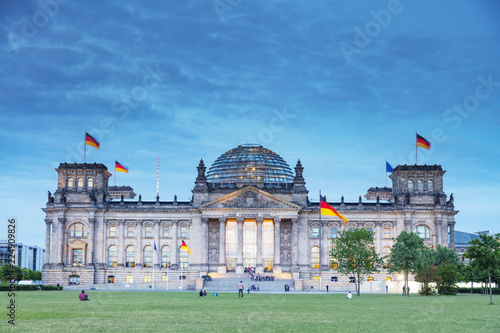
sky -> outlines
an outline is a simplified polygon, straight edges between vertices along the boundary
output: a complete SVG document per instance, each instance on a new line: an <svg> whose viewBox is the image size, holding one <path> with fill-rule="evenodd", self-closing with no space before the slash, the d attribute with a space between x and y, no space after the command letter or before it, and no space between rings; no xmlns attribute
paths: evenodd
<svg viewBox="0 0 500 333"><path fill-rule="evenodd" d="M44 208L48 192L57 189L57 166L62 162L82 162L85 130L100 142L100 150L87 146L87 162L103 163L113 172L115 159L127 166L131 172L116 174L116 185L129 185L145 200L155 200L157 161L160 157L160 200L189 200L197 174L196 167L202 158L207 168L223 153L243 143L257 143L278 153L293 168L300 158L311 200L317 200L320 189L329 201L357 201L371 186L386 186L385 160L393 166L415 163L415 132L432 143L429 151L418 147L418 164L438 164L444 168L444 191L455 196L456 230L500 232L497 210L500 184L500 66L500 2L493 0L467 0L303 1L224 0L194 1L82 1L60 0L32 1L2 0L0 8L0 239L6 239L8 218L17 219L17 242L45 247Z"/></svg>

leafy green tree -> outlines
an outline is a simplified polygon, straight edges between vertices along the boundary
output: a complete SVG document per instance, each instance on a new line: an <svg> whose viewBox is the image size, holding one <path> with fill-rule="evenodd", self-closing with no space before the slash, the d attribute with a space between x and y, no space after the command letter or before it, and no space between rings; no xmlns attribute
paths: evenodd
<svg viewBox="0 0 500 333"><path fill-rule="evenodd" d="M486 273L488 277L490 300L489 304L493 304L492 299L492 287L491 289L492 276L496 270L500 269L500 234L493 236L480 233L479 238L470 241L471 245L467 248L464 256L468 258L472 261L469 265L472 264L477 269Z"/></svg>
<svg viewBox="0 0 500 333"><path fill-rule="evenodd" d="M463 276L459 272L457 267L454 263L446 262L440 265L437 271L437 275L440 277L440 281L438 283L438 290L439 294L444 295L457 295L457 288L456 283L463 280Z"/></svg>
<svg viewBox="0 0 500 333"><path fill-rule="evenodd" d="M10 282L8 281L13 280L17 281L22 280L23 276L23 271L20 267L16 266L11 266L10 264L6 264L1 266L0 267L0 279L4 282Z"/></svg>
<svg viewBox="0 0 500 333"><path fill-rule="evenodd" d="M337 262L337 269L340 273L352 275L356 276L356 290L358 297L360 294L360 286L365 277L379 271L377 267L381 265L383 261L375 251L373 233L363 228L356 228L340 232L337 239L332 241L333 246L330 254Z"/></svg>
<svg viewBox="0 0 500 333"><path fill-rule="evenodd" d="M461 268L463 265L459 257L455 251L454 249L439 245L438 244L435 250L435 255L433 261L436 266L439 266L444 263L449 263L454 264L457 268Z"/></svg>
<svg viewBox="0 0 500 333"><path fill-rule="evenodd" d="M404 273L405 289L405 295L409 296L408 283L408 277L410 273L416 274L422 267L425 246L423 239L414 233L409 233L403 230L396 239L396 243L393 245L390 258L390 272Z"/></svg>
<svg viewBox="0 0 500 333"><path fill-rule="evenodd" d="M429 296L435 294L435 290L430 285L430 283L435 282L439 282L440 278L437 273L439 267L435 265L436 257L436 250L426 247L424 247L421 252L421 262L418 269L415 273L415 280L423 284L419 292L422 295Z"/></svg>

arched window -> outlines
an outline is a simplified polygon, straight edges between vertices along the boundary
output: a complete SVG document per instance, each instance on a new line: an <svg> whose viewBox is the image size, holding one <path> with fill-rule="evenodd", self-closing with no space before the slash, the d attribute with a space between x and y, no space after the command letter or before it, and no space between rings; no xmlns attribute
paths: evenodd
<svg viewBox="0 0 500 333"><path fill-rule="evenodd" d="M319 269L319 248L318 246L314 246L311 250L311 268L315 269Z"/></svg>
<svg viewBox="0 0 500 333"><path fill-rule="evenodd" d="M93 187L93 179L94 178L90 177L87 179L87 188L92 189Z"/></svg>
<svg viewBox="0 0 500 333"><path fill-rule="evenodd" d="M414 187L413 180L409 179L411 180L408 180L408 190L411 191L415 188Z"/></svg>
<svg viewBox="0 0 500 333"><path fill-rule="evenodd" d="M161 257L162 267L170 267L171 257L171 251L169 246L164 246L162 249L161 253Z"/></svg>
<svg viewBox="0 0 500 333"><path fill-rule="evenodd" d="M144 247L143 254L143 263L144 267L152 267L153 263L153 249L152 247L148 245L149 246Z"/></svg>
<svg viewBox="0 0 500 333"><path fill-rule="evenodd" d="M414 229L414 233L415 233L420 237L424 239L431 239L430 228L424 225L419 225Z"/></svg>
<svg viewBox="0 0 500 333"><path fill-rule="evenodd" d="M79 177L77 181L77 184L78 188L82 188L83 186L83 178Z"/></svg>
<svg viewBox="0 0 500 333"><path fill-rule="evenodd" d="M85 226L81 223L75 223L70 227L69 232L69 237L79 238L83 238L86 237L86 233Z"/></svg>
<svg viewBox="0 0 500 333"><path fill-rule="evenodd" d="M431 180L427 180L427 190L429 191L433 191L434 189L433 185L433 181Z"/></svg>
<svg viewBox="0 0 500 333"><path fill-rule="evenodd" d="M67 187L69 188L73 188L74 186L74 179L71 177L70 176L67 180Z"/></svg>
<svg viewBox="0 0 500 333"><path fill-rule="evenodd" d="M109 247L108 252L108 266L111 267L116 267L117 265L117 260L118 254L117 247L113 245Z"/></svg>
<svg viewBox="0 0 500 333"><path fill-rule="evenodd" d="M184 269L187 269L189 266L189 254L187 250L180 248L179 255L179 259L180 267Z"/></svg>
<svg viewBox="0 0 500 333"><path fill-rule="evenodd" d="M134 246L131 245L126 248L126 267L134 267L135 265L135 250Z"/></svg>
<svg viewBox="0 0 500 333"><path fill-rule="evenodd" d="M423 191L423 181L422 179L418 179L417 185L418 183L418 189L419 191Z"/></svg>
<svg viewBox="0 0 500 333"><path fill-rule="evenodd" d="M385 269L390 269L389 258L391 251L389 247L384 247L382 251L383 263L382 268Z"/></svg>

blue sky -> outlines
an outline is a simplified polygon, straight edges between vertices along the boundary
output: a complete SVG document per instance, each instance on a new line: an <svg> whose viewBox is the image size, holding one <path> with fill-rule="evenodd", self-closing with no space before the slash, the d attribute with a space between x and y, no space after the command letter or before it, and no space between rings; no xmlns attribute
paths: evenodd
<svg viewBox="0 0 500 333"><path fill-rule="evenodd" d="M88 131L100 141L102 149L87 148L87 162L102 162L112 170L115 159L131 168L129 174L118 173L117 185L129 185L147 201L156 195L156 157L161 157L160 196L162 200L189 200L196 176L196 166L202 157L208 168L220 154L242 143L258 143L280 154L293 168L300 157L311 199L321 190L330 201L338 201L343 194L347 201L356 201L371 186L385 186L385 159L393 165L415 163L415 131L432 142L430 151L419 148L419 164L442 164L446 194L453 193L458 211L456 229L466 231L488 230L499 233L497 207L499 198L500 88L500 3L494 0L392 1L262 1L235 0L197 1L90 1L51 0L47 2L4 0L0 6L0 141L0 200L1 238L6 238L8 216L18 218L18 242L44 246L45 227L43 211L48 191L55 191L57 183L55 168L62 162L83 162L83 131Z"/></svg>

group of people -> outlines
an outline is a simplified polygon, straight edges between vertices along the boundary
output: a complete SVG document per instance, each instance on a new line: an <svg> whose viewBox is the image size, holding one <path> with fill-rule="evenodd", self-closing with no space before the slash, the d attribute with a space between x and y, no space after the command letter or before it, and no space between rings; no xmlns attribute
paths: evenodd
<svg viewBox="0 0 500 333"><path fill-rule="evenodd" d="M207 295L207 294L206 290L200 290L199 295L201 297L206 297Z"/></svg>

